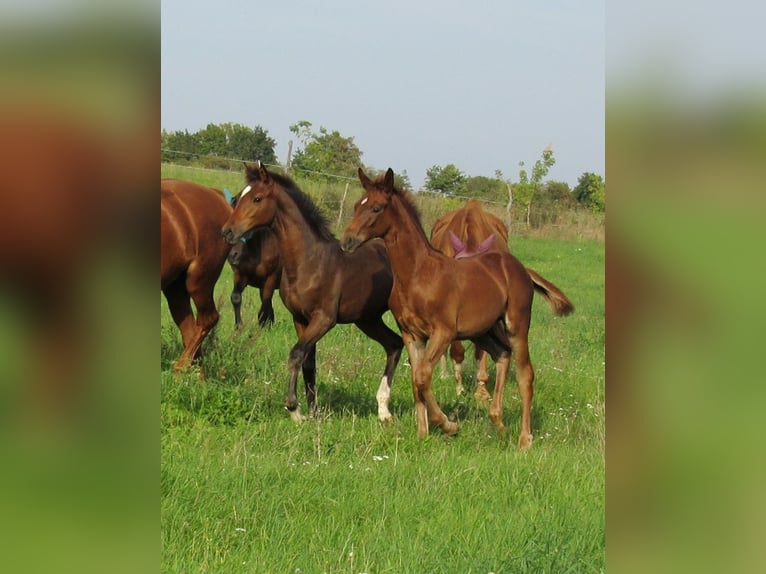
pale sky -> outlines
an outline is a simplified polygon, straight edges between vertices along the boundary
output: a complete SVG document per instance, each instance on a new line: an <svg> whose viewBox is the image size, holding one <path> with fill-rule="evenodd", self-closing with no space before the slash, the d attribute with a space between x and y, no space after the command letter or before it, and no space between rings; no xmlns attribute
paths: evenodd
<svg viewBox="0 0 766 574"><path fill-rule="evenodd" d="M548 144L552 145L557 162L546 179L568 182L573 188L582 172L604 174L604 73L605 10L603 1L539 0L391 0L366 2L358 0L303 0L262 2L251 0L162 0L162 129L195 131L211 123L231 122L263 127L275 141L279 162L285 161L291 125L303 119L353 138L366 166L407 172L414 187L420 187L430 166L454 164L469 176L493 176L496 169L517 181L520 160L530 168Z"/></svg>

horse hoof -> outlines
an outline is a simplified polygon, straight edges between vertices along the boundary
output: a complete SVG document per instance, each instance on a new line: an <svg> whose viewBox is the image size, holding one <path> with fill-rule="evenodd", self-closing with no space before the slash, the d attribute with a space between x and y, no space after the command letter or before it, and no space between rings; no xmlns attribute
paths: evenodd
<svg viewBox="0 0 766 574"><path fill-rule="evenodd" d="M487 390L485 383L478 383L477 388L474 394L475 399L480 402L488 402L491 400L491 396Z"/></svg>
<svg viewBox="0 0 766 574"><path fill-rule="evenodd" d="M459 425L455 422L450 421L446 421L442 426L443 432L447 435L453 435L459 432Z"/></svg>
<svg viewBox="0 0 766 574"><path fill-rule="evenodd" d="M291 420L296 423L305 421L306 419L307 418L300 413L300 409L297 408L293 410L288 410Z"/></svg>
<svg viewBox="0 0 766 574"><path fill-rule="evenodd" d="M529 434L522 434L519 439L519 450L528 450L532 445L533 435Z"/></svg>

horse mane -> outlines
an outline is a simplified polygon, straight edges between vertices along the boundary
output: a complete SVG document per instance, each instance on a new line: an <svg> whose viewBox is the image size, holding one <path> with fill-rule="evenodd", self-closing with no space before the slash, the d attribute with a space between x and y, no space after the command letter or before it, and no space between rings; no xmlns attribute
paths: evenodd
<svg viewBox="0 0 766 574"><path fill-rule="evenodd" d="M322 240L329 241L338 241L332 232L325 216L309 196L299 188L297 184L289 177L282 174L269 171L269 175L275 182L281 186L296 205L310 226Z"/></svg>

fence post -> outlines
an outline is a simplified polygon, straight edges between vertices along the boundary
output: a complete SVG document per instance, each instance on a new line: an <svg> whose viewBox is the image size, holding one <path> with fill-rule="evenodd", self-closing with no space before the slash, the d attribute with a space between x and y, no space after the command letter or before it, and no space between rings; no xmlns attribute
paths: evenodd
<svg viewBox="0 0 766 574"><path fill-rule="evenodd" d="M338 220L337 224L339 228L341 223L343 212L343 210L349 187L349 182L346 182L344 191L340 204L338 219Z"/></svg>
<svg viewBox="0 0 766 574"><path fill-rule="evenodd" d="M289 139L288 144L288 148L286 161L285 166L286 173L289 175L291 174L292 160L292 151L293 141Z"/></svg>

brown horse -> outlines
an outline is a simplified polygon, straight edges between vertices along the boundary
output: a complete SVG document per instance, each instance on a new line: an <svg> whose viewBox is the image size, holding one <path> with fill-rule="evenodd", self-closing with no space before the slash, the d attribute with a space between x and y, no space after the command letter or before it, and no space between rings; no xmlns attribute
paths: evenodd
<svg viewBox="0 0 766 574"><path fill-rule="evenodd" d="M528 334L534 290L540 292L551 305L556 316L572 312L573 306L563 293L547 281L539 286L534 283L523 264L510 253L493 251L458 260L449 257L437 250L429 243L412 200L394 186L394 175L391 168L374 182L359 168L359 177L366 193L356 204L353 219L346 230L342 245L346 251L355 252L372 238L383 237L395 276L389 304L400 328L410 359L419 438L427 436L429 421L451 435L458 431L458 424L448 420L431 392L432 369L454 339L467 339L490 354L496 362L496 386L489 412L490 419L498 432L503 432L502 398L512 352L516 362L516 372L522 403L522 417L519 447L525 449L532 445L531 408L534 374L528 351Z"/></svg>
<svg viewBox="0 0 766 574"><path fill-rule="evenodd" d="M238 241L230 250L228 260L233 270L234 285L230 297L235 315L235 327L240 328L242 324L241 312L242 292L249 285L259 289L261 304L258 314L258 322L261 327L266 327L274 323L273 295L279 284L282 269L277 240L273 233L267 228L252 230L245 241Z"/></svg>
<svg viewBox="0 0 766 574"><path fill-rule="evenodd" d="M175 369L180 370L189 366L193 360L199 357L203 340L218 322L219 316L214 300L214 288L227 258L230 248L220 237L220 228L233 211L222 194L216 190L191 182L173 179L163 179L161 183L161 289L167 300L170 312L182 335L184 350L175 364ZM195 320L191 305L193 300L198 315Z"/></svg>
<svg viewBox="0 0 766 574"><path fill-rule="evenodd" d="M245 177L247 184L239 194L237 206L221 231L229 243L234 243L255 227L270 226L278 242L283 269L279 289L280 297L292 315L298 339L290 352L288 366L290 370L286 406L294 420L301 419L296 389L299 368L303 373L308 409L312 414L316 414L316 344L336 323L354 323L368 336L381 344L387 355L386 367L376 396L378 403L378 416L383 422L391 419L388 404L393 377L403 346L401 338L384 323L382 316L387 311L393 278L384 245L380 242L371 242L353 254L344 253L319 210L289 177L267 171L260 163L255 167L245 164Z"/></svg>
<svg viewBox="0 0 766 574"><path fill-rule="evenodd" d="M447 213L434 223L431 230L431 244L436 248L450 257L464 257L481 251L494 250L500 252L509 252L508 243L508 230L503 221L492 214L484 211L478 201L470 199L463 208ZM481 401L490 400L486 385L489 379L487 364L487 354L478 347L474 347L477 364L477 388L474 396ZM464 392L462 373L462 365L465 355L464 347L460 341L453 341L450 345L449 353L454 365L456 384L456 391L459 396ZM461 244L463 251L458 254ZM461 243L456 243L452 235Z"/></svg>

